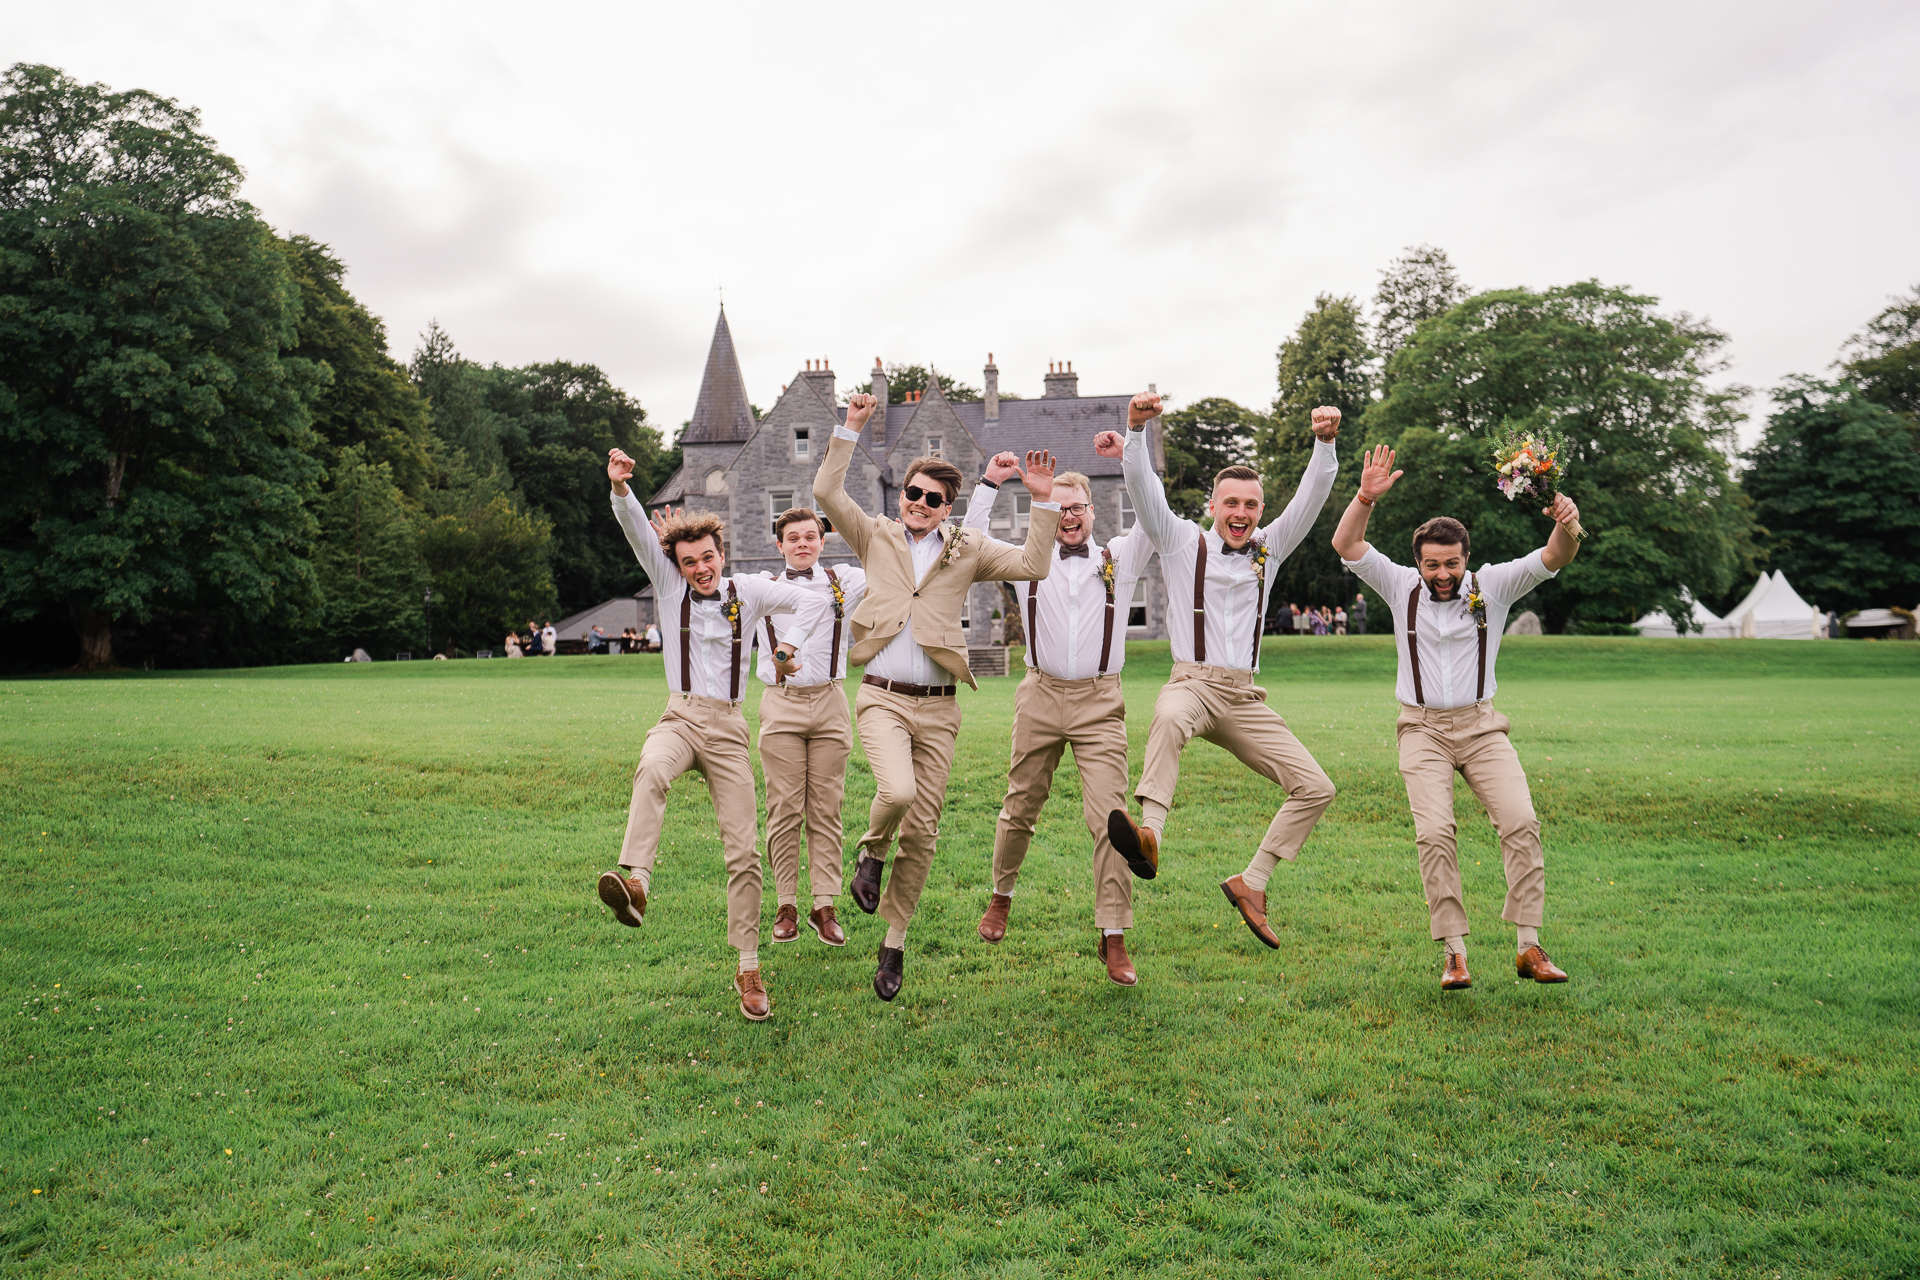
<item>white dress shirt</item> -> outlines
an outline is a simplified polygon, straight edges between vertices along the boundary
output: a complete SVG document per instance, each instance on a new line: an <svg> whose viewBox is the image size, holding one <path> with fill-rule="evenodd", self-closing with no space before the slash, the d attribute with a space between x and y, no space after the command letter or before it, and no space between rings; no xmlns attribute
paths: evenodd
<svg viewBox="0 0 1920 1280"><path fill-rule="evenodd" d="M1024 656L1028 667L1063 680L1089 679L1100 674L1100 650L1105 631L1106 588L1101 575L1103 560L1101 545L1089 538L1087 557L1062 557L1056 540L1050 570L1044 581L1012 583L1023 621L1028 618L1028 593L1034 590L1033 624ZM1114 562L1115 625L1106 667L1108 675L1122 670L1125 658L1126 619L1135 586L1150 564L1154 547L1138 525L1105 545ZM985 532L990 520L994 490L984 484L977 490L964 525Z"/></svg>
<svg viewBox="0 0 1920 1280"><path fill-rule="evenodd" d="M851 646L850 618L865 593L866 577L864 569L857 565L832 566L843 595L840 644L835 669L829 672L834 622L832 589L822 565L815 564L803 579L791 578L786 569L761 575L766 579L805 590L813 600L813 609L807 618L812 631L804 647L797 650L802 666L784 682L791 687L808 687L846 678L848 652ZM760 651L755 673L765 685L778 683L767 638L767 622L763 621L757 636ZM782 644L790 643L792 626L773 623L775 639Z"/></svg>
<svg viewBox="0 0 1920 1280"><path fill-rule="evenodd" d="M1167 601L1170 648L1176 662L1194 662L1193 602L1195 560L1203 538L1207 548L1204 631L1207 665L1257 672L1259 639L1273 577L1282 562L1308 533L1329 495L1338 469L1334 443L1317 441L1293 499L1275 520L1259 530L1252 541L1266 547L1265 571L1256 575L1251 554L1226 554L1221 536L1171 512L1161 479L1153 468L1144 429L1127 431L1122 467L1139 523L1160 555Z"/></svg>
<svg viewBox="0 0 1920 1280"><path fill-rule="evenodd" d="M903 627L866 665L865 672L879 678L924 686L941 687L954 683L954 677L914 640L912 619L910 613ZM907 531L906 538L911 552L917 584L923 583L945 549L943 524L917 538Z"/></svg>
<svg viewBox="0 0 1920 1280"><path fill-rule="evenodd" d="M796 615L783 640L801 649L809 639L814 598L796 584L775 583L755 574L717 580L718 591L712 598L695 595L674 562L660 546L642 505L629 489L628 495L611 495L613 511L639 561L654 585L656 604L662 618L662 647L669 690L737 702L745 695L753 632L767 615ZM725 616L729 582L733 585L741 605L741 670L736 693L732 672L732 625ZM691 687L682 688L680 615L681 603L691 597L690 631L693 643L688 660Z"/></svg>
<svg viewBox="0 0 1920 1280"><path fill-rule="evenodd" d="M1371 545L1360 560L1342 562L1384 598L1391 609L1398 657L1396 697L1404 705L1419 705L1408 656L1406 615L1411 591L1419 588L1416 621L1424 705L1439 710L1474 705L1479 671L1477 626L1465 602L1471 586L1476 585L1486 605L1487 643L1485 700L1491 700L1497 689L1495 666L1499 644L1512 606L1540 583L1558 575L1545 567L1541 549L1513 561L1483 566L1460 586L1453 601L1435 602L1416 569L1393 562Z"/></svg>

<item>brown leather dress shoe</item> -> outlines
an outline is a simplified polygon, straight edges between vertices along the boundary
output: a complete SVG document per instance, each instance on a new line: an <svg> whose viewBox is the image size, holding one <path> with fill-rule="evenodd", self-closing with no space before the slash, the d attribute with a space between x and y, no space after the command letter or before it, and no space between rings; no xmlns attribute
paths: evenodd
<svg viewBox="0 0 1920 1280"><path fill-rule="evenodd" d="M1445 959L1445 968L1441 982L1442 990L1470 989L1472 981L1464 955L1456 952L1447 952Z"/></svg>
<svg viewBox="0 0 1920 1280"><path fill-rule="evenodd" d="M646 892L638 878L625 879L616 872L610 871L599 877L597 888L599 897L612 911L617 922L637 928L643 924L647 898Z"/></svg>
<svg viewBox="0 0 1920 1280"><path fill-rule="evenodd" d="M1517 955L1516 965L1518 976L1542 983L1559 983L1567 981L1569 975L1555 965L1547 954L1539 945L1535 944Z"/></svg>
<svg viewBox="0 0 1920 1280"><path fill-rule="evenodd" d="M878 962L873 984L876 994L884 1001L891 1001L897 996L903 984L904 953L902 949L888 947L883 944L878 951Z"/></svg>
<svg viewBox="0 0 1920 1280"><path fill-rule="evenodd" d="M809 915L808 920L815 933L823 943L830 946L839 947L846 945L846 935L837 921L835 909L831 904L813 910Z"/></svg>
<svg viewBox="0 0 1920 1280"><path fill-rule="evenodd" d="M856 873L849 887L849 891L857 906L865 913L871 915L877 911L881 893L883 865L882 861L862 854L857 860Z"/></svg>
<svg viewBox="0 0 1920 1280"><path fill-rule="evenodd" d="M772 931L772 940L776 943L796 941L799 935L797 906L792 905L779 905Z"/></svg>
<svg viewBox="0 0 1920 1280"><path fill-rule="evenodd" d="M1011 902L1011 896L994 893L990 898L989 906L979 922L978 933L983 940L994 945L1005 938Z"/></svg>
<svg viewBox="0 0 1920 1280"><path fill-rule="evenodd" d="M1138 878L1151 880L1157 876L1159 853L1159 838L1157 833L1136 823L1124 808L1110 811L1108 819L1108 834L1113 847L1120 853L1134 875Z"/></svg>
<svg viewBox="0 0 1920 1280"><path fill-rule="evenodd" d="M770 1015L771 1002L758 969L737 971L734 984L741 998L740 1008L743 1016L752 1021L766 1021Z"/></svg>
<svg viewBox="0 0 1920 1280"><path fill-rule="evenodd" d="M1270 948L1278 949L1281 944L1276 934L1268 925L1266 913L1266 895L1264 890L1255 891L1247 887L1242 876L1236 875L1221 883L1222 891L1233 904L1252 933Z"/></svg>
<svg viewBox="0 0 1920 1280"><path fill-rule="evenodd" d="M1110 935L1103 933L1099 940L1098 953L1105 964L1111 981L1119 985L1130 987L1137 983L1137 973L1127 954L1123 935Z"/></svg>

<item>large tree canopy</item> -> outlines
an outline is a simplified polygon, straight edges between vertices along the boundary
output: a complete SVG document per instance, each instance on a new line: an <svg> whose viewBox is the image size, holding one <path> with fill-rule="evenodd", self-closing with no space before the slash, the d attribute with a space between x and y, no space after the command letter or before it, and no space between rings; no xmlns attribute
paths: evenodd
<svg viewBox="0 0 1920 1280"><path fill-rule="evenodd" d="M222 612L255 619L313 603L309 550L314 524L305 504L320 473L307 406L321 377L311 362L282 354L295 343L300 294L276 239L237 194L241 171L199 130L197 112L151 94L82 84L52 68L19 64L0 81L0 439L7 443L11 473L0 493L0 608L16 622L55 613L73 619L88 665L110 664L113 619L145 620L159 611Z"/></svg>
<svg viewBox="0 0 1920 1280"><path fill-rule="evenodd" d="M1726 338L1688 315L1661 315L1653 298L1587 281L1540 292L1516 288L1480 294L1421 324L1390 361L1390 391L1367 415L1367 438L1395 446L1406 474L1373 517L1370 539L1398 560L1408 556L1412 528L1433 515L1452 515L1470 527L1475 563L1515 558L1541 545L1550 527L1536 503L1506 501L1491 484L1490 438L1506 425L1551 424L1573 443L1567 491L1580 505L1589 536L1575 562L1533 596L1550 629L1623 625L1649 608L1681 613L1681 597L1717 598L1752 560L1750 508L1728 477L1731 433L1741 389L1715 390L1706 385Z"/></svg>
<svg viewBox="0 0 1920 1280"><path fill-rule="evenodd" d="M1384 271L1376 293L1373 344L1382 361L1388 361L1424 321L1446 313L1468 297L1471 292L1460 280L1445 251L1429 244L1410 247Z"/></svg>
<svg viewBox="0 0 1920 1280"><path fill-rule="evenodd" d="M1843 612L1870 606L1912 608L1920 599L1920 425L1846 386L1795 377L1774 393L1777 406L1759 443L1746 455L1750 468L1741 479L1761 528L1759 544L1770 565L1784 571L1799 593L1819 607Z"/></svg>
<svg viewBox="0 0 1920 1280"><path fill-rule="evenodd" d="M1177 514L1194 519L1201 518L1215 474L1229 465L1252 465L1254 436L1262 422L1261 415L1223 397L1207 397L1164 415L1162 440L1166 459L1165 487L1169 504Z"/></svg>
<svg viewBox="0 0 1920 1280"><path fill-rule="evenodd" d="M1920 286L1915 286L1906 296L1896 298L1849 342L1840 366L1864 397L1920 421Z"/></svg>

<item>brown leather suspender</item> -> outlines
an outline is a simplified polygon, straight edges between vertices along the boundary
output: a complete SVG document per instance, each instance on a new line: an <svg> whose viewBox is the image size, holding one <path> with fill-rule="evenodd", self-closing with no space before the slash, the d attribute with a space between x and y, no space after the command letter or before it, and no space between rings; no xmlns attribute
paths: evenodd
<svg viewBox="0 0 1920 1280"><path fill-rule="evenodd" d="M1416 585L1410 593L1407 612L1408 616L1407 639L1409 660L1417 704L1424 706L1424 701L1417 641L1417 608L1422 586ZM1487 648L1487 625L1477 620L1477 665L1476 704L1485 699ZM1478 594L1477 577L1469 575L1467 586L1469 594Z"/></svg>
<svg viewBox="0 0 1920 1280"><path fill-rule="evenodd" d="M691 610L693 595L690 584L683 595L679 632L681 642L680 671L683 694L692 694L691 681ZM735 702L739 700L742 635L739 612L737 608L731 620L732 634L729 701ZM729 578L727 598L730 605L738 605L737 587Z"/></svg>
<svg viewBox="0 0 1920 1280"><path fill-rule="evenodd" d="M843 610L836 601L832 606L834 617L828 675L829 681L839 678L838 669L842 632L843 620L841 615ZM829 584L830 600L837 583L837 577L833 567L824 567L824 572Z"/></svg>
<svg viewBox="0 0 1920 1280"><path fill-rule="evenodd" d="M1037 581L1029 579L1027 597L1027 654L1031 663L1037 668Z"/></svg>
<svg viewBox="0 0 1920 1280"><path fill-rule="evenodd" d="M772 615L768 615L764 620L769 646L769 657L777 651L778 644ZM776 683L785 684L785 675L778 672L776 665Z"/></svg>
<svg viewBox="0 0 1920 1280"><path fill-rule="evenodd" d="M1193 661L1198 664L1206 662L1206 647L1204 625L1204 604L1207 549L1204 530L1198 536L1193 596L1194 654Z"/></svg>
<svg viewBox="0 0 1920 1280"><path fill-rule="evenodd" d="M1254 612L1251 665L1256 672L1259 666L1260 649L1266 604L1266 589L1265 572L1263 568L1258 573L1256 585L1256 608ZM1251 545L1256 548L1262 547L1262 543L1256 539Z"/></svg>
<svg viewBox="0 0 1920 1280"><path fill-rule="evenodd" d="M1106 674L1111 651L1115 613L1115 588L1113 562L1110 549L1102 548L1102 575L1105 585L1105 612L1101 650L1098 671L1100 675Z"/></svg>

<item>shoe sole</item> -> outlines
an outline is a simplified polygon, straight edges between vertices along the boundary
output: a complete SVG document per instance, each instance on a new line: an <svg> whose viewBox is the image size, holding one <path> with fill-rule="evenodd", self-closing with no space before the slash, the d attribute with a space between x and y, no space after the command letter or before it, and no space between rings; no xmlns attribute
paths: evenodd
<svg viewBox="0 0 1920 1280"><path fill-rule="evenodd" d="M641 927L644 922L644 915L634 910L623 879L615 873L607 872L600 877L597 884L598 896L613 913L616 921L629 927Z"/></svg>
<svg viewBox="0 0 1920 1280"><path fill-rule="evenodd" d="M836 947L844 947L847 943L844 936L837 942L828 939L821 931L817 923L809 919L808 923L815 933L817 938L825 945Z"/></svg>
<svg viewBox="0 0 1920 1280"><path fill-rule="evenodd" d="M1280 944L1277 939L1269 939L1246 913L1240 905L1240 901L1226 884L1222 882L1221 887L1223 894L1232 905L1251 933L1260 941L1271 949L1279 949Z"/></svg>
<svg viewBox="0 0 1920 1280"><path fill-rule="evenodd" d="M874 988L876 996L884 1002L891 1002L899 993L898 988L891 994L887 994L881 991L876 981Z"/></svg>
<svg viewBox="0 0 1920 1280"><path fill-rule="evenodd" d="M762 1022L769 1020L771 1015L771 1011L770 1006L767 1013L761 1014L756 1016L747 1010L743 1003L741 1009L742 1016L749 1021Z"/></svg>
<svg viewBox="0 0 1920 1280"><path fill-rule="evenodd" d="M798 941L800 936L796 928L794 934L788 937L780 937L777 933L770 935L772 941L776 944L788 943Z"/></svg>
<svg viewBox="0 0 1920 1280"><path fill-rule="evenodd" d="M1568 977L1550 977L1546 978L1533 978L1529 979L1541 984L1550 985L1564 983L1568 981ZM1522 974L1518 974L1521 978L1528 979L1530 975Z"/></svg>
<svg viewBox="0 0 1920 1280"><path fill-rule="evenodd" d="M1141 879L1150 880L1157 878L1157 866L1146 858L1134 825L1123 810L1110 811L1108 822L1109 841L1126 862L1134 876Z"/></svg>
<svg viewBox="0 0 1920 1280"><path fill-rule="evenodd" d="M1441 990L1462 990L1471 988L1472 984L1471 979L1461 982L1453 982L1443 981L1441 984Z"/></svg>
<svg viewBox="0 0 1920 1280"><path fill-rule="evenodd" d="M981 940L991 945L997 945L1006 937L1004 932L997 936L991 936L987 934L984 928L977 928L977 933Z"/></svg>

